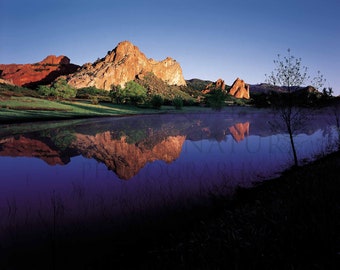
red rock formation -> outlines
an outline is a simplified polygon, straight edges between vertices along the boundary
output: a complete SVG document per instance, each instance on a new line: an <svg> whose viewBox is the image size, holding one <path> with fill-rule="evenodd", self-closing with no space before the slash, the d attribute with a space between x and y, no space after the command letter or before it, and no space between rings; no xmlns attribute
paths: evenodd
<svg viewBox="0 0 340 270"><path fill-rule="evenodd" d="M113 85L120 85L124 87L126 82L133 80L137 77L147 73L152 72L159 78L171 85L187 85L183 77L182 70L178 62L169 57L164 60L159 62L152 59L148 59L138 48L128 41L125 41L118 44L116 48L108 53L104 58L93 63L87 63L77 72L68 77L68 83L77 88L92 86L94 86L100 89L110 90Z"/></svg>
<svg viewBox="0 0 340 270"><path fill-rule="evenodd" d="M39 85L48 84L55 80L58 77L62 75L67 75L76 71L79 66L70 63L70 59L65 56L58 56L50 55L40 62L33 64L0 64L1 75L2 79L4 79L16 85L30 87L34 88Z"/></svg>
<svg viewBox="0 0 340 270"><path fill-rule="evenodd" d="M61 158L58 151L53 149L42 141L25 137L21 135L17 138L11 137L0 140L0 156L19 157L35 157L45 161L48 165L55 165L59 164L60 165L65 164Z"/></svg>
<svg viewBox="0 0 340 270"><path fill-rule="evenodd" d="M148 162L152 162L156 160L163 160L168 163L173 161L178 158L181 152L183 144L185 140L186 136L170 136L155 145L150 149L146 148L141 145L131 144L127 143L125 137L123 137L119 140L115 140L111 138L111 132L105 132L91 136L93 135L76 134L76 140L72 142L70 147L74 148L86 157L95 159L105 164L109 169L113 171L122 179L129 179L136 175Z"/></svg>
<svg viewBox="0 0 340 270"><path fill-rule="evenodd" d="M14 84L6 80L0 78L0 83L3 84L14 85Z"/></svg>
<svg viewBox="0 0 340 270"><path fill-rule="evenodd" d="M225 84L224 80L220 79L219 78L216 82L208 84L206 87L207 88L203 90L202 93L205 94L209 93L212 89L218 89L225 90Z"/></svg>
<svg viewBox="0 0 340 270"><path fill-rule="evenodd" d="M250 99L250 89L248 84L247 84L242 80L238 78L237 78L232 85L230 90L229 93L229 94L234 96L237 98L241 98Z"/></svg>
<svg viewBox="0 0 340 270"><path fill-rule="evenodd" d="M239 142L245 139L246 136L249 136L249 129L250 123L248 122L244 122L246 123L238 123L230 127L229 126L229 130L233 138L236 142Z"/></svg>

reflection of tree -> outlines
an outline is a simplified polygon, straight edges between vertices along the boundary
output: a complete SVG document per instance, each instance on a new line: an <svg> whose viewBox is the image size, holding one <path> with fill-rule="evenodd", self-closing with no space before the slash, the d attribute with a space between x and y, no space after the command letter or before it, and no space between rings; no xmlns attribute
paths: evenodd
<svg viewBox="0 0 340 270"><path fill-rule="evenodd" d="M246 123L238 123L230 127L229 126L229 130L233 138L236 142L239 142L245 139L246 136L249 136L249 129L250 123L248 122L244 122Z"/></svg>

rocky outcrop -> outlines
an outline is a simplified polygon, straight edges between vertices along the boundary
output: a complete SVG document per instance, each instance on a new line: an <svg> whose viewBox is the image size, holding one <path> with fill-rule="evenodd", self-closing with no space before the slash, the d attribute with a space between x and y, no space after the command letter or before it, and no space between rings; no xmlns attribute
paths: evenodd
<svg viewBox="0 0 340 270"><path fill-rule="evenodd" d="M70 59L65 56L60 56L50 55L40 62L33 64L0 64L0 71L2 79L3 79L12 83L19 86L23 86L33 88L39 85L49 84L55 80L58 77L62 75L67 75L76 71L80 67L70 63Z"/></svg>
<svg viewBox="0 0 340 270"><path fill-rule="evenodd" d="M216 80L218 81L208 84L204 90L203 89L202 93L205 94L209 93L212 89L216 89L225 90L226 85L225 84L224 80L220 79Z"/></svg>
<svg viewBox="0 0 340 270"><path fill-rule="evenodd" d="M68 83L77 88L93 86L100 89L110 90L113 85L120 85L124 87L126 82L133 80L138 76L141 77L145 74L151 72L168 84L171 85L186 85L179 62L169 57L164 60L159 62L152 59L148 59L138 48L128 41L125 41L118 44L116 48L108 53L104 58L100 59L93 63L88 63L82 66L80 70L68 77Z"/></svg>
<svg viewBox="0 0 340 270"><path fill-rule="evenodd" d="M236 97L237 98L241 98L250 99L250 88L248 84L247 84L242 80L238 78L237 78L232 85L230 90L229 93L231 95Z"/></svg>
<svg viewBox="0 0 340 270"><path fill-rule="evenodd" d="M0 84L5 84L14 86L14 84L6 80L0 78Z"/></svg>

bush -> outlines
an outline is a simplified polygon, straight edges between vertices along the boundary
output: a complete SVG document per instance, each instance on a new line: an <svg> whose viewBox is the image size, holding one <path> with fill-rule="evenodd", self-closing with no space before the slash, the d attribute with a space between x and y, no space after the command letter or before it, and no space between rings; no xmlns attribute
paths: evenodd
<svg viewBox="0 0 340 270"><path fill-rule="evenodd" d="M128 102L134 105L136 105L136 104L144 101L146 97L147 92L145 88L139 84L133 81L130 81L126 83L125 88L125 92Z"/></svg>
<svg viewBox="0 0 340 270"><path fill-rule="evenodd" d="M174 109L181 110L183 106L183 101L181 97L175 97L172 102L174 107L176 108Z"/></svg>
<svg viewBox="0 0 340 270"><path fill-rule="evenodd" d="M40 85L37 90L37 91L39 95L47 97L52 96L56 96L56 93L54 88L44 85Z"/></svg>
<svg viewBox="0 0 340 270"><path fill-rule="evenodd" d="M58 80L54 82L52 86L55 91L55 96L58 98L71 98L76 97L77 89L76 89L69 85L65 79L58 79Z"/></svg>
<svg viewBox="0 0 340 270"><path fill-rule="evenodd" d="M98 98L95 96L94 95L91 99L91 104L96 105L100 104L99 103Z"/></svg>
<svg viewBox="0 0 340 270"><path fill-rule="evenodd" d="M150 101L153 108L158 109L160 109L164 102L163 98L161 97L163 96L157 95L153 95Z"/></svg>
<svg viewBox="0 0 340 270"><path fill-rule="evenodd" d="M71 98L76 97L77 91L78 90L69 85L65 79L58 79L57 81L53 82L52 86L50 86L42 85L38 87L38 93L43 96L53 96L58 98L56 99L63 98Z"/></svg>
<svg viewBox="0 0 340 270"><path fill-rule="evenodd" d="M225 91L218 89L212 89L206 96L206 101L207 103L212 109L217 110L221 110L224 104L225 104L225 100L227 99L227 95Z"/></svg>
<svg viewBox="0 0 340 270"><path fill-rule="evenodd" d="M96 88L97 87L91 86L91 87L87 87L81 88L77 90L77 95L75 95L79 98L85 98L83 97L90 98L92 96L108 97L108 91Z"/></svg>

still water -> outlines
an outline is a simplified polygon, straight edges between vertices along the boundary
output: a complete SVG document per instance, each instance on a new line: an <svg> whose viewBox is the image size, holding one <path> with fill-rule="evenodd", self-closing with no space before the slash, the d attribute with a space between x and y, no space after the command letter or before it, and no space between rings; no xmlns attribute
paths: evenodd
<svg viewBox="0 0 340 270"><path fill-rule="evenodd" d="M288 137L283 131L273 130L270 124L277 120L270 111L249 109L232 109L227 111L192 114L169 114L81 120L2 126L0 133L0 217L1 235L14 227L26 227L33 226L37 223L46 224L57 218L59 223L82 222L97 218L120 219L145 212L178 205L183 206L208 197L212 194L231 194L237 186L249 187L255 182L273 178L292 165L293 160ZM309 118L302 129L296 132L295 137L298 156L301 164L310 161L319 155L332 151L335 137L329 116L319 113Z"/></svg>

